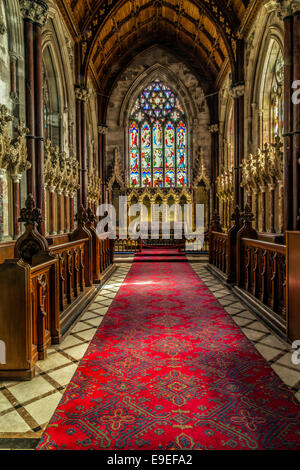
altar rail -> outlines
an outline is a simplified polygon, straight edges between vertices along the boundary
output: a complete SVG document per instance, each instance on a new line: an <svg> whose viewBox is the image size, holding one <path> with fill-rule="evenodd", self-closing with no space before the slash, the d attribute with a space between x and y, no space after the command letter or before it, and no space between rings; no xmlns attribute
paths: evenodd
<svg viewBox="0 0 300 470"><path fill-rule="evenodd" d="M141 252L142 248L141 239L137 240L127 239L121 239L117 238L115 241L114 247L115 253L132 253Z"/></svg>
<svg viewBox="0 0 300 470"><path fill-rule="evenodd" d="M220 232L216 232L212 231L209 237L210 242L209 251L209 263L220 271L221 277L227 281L229 274L228 258L229 252L229 243L228 234Z"/></svg>
<svg viewBox="0 0 300 470"><path fill-rule="evenodd" d="M299 289L292 290L292 286L288 281L288 271L291 267L294 259L300 259L300 232L287 232L287 245L271 243L257 239L258 234L251 226L251 213L243 224L238 221L227 234L220 231L211 231L209 237L210 242L209 251L209 270L225 282L231 284L235 293L267 323L272 328L279 334L291 341L298 338L300 334L300 318L298 306L300 302L300 294ZM293 234L293 244L298 248L292 253L288 245ZM293 297L288 295L289 290L293 292ZM296 296L299 301L294 301Z"/></svg>
<svg viewBox="0 0 300 470"><path fill-rule="evenodd" d="M106 233L93 239L92 229L87 229L88 225L81 220L74 232L68 235L69 241L64 243L49 245L44 237L37 232L37 221L31 220L25 224L26 231L15 244L14 250L15 258L7 259L0 265L1 300L0 305L0 339L5 343L6 353L6 359L5 364L0 364L0 380L6 379L27 380L35 376L35 361L45 359L47 355L47 347L51 344L58 344L67 330L97 292L97 284L102 283L111 273L115 267L113 263L113 242ZM66 238L58 238L60 242Z"/></svg>

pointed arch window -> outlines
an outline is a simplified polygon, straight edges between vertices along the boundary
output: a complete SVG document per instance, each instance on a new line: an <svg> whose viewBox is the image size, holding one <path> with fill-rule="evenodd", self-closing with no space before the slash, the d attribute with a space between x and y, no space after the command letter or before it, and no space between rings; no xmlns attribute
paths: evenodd
<svg viewBox="0 0 300 470"><path fill-rule="evenodd" d="M176 94L166 85L159 80L155 80L144 89L137 99L130 113L129 126L129 187L181 187L187 184L188 164L187 128L184 110Z"/></svg>

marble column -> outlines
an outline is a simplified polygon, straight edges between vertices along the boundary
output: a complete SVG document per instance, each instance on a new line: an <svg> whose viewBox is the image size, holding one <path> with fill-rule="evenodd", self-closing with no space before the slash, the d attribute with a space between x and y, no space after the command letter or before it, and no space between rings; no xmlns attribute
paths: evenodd
<svg viewBox="0 0 300 470"><path fill-rule="evenodd" d="M219 123L213 123L209 125L209 131L211 135L211 163L212 161L211 168L211 180L213 183L212 202L213 206L212 211L218 210L218 203L219 205L217 194L216 181L218 173L219 151Z"/></svg>
<svg viewBox="0 0 300 470"><path fill-rule="evenodd" d="M6 170L2 168L0 170L0 241L4 240L3 239L4 233L4 216L3 205L4 187L4 182L3 182L6 175Z"/></svg>
<svg viewBox="0 0 300 470"><path fill-rule="evenodd" d="M17 82L17 71L18 55L13 52L9 52L10 60L10 98L14 101L16 101L18 97Z"/></svg>
<svg viewBox="0 0 300 470"><path fill-rule="evenodd" d="M266 186L262 186L260 187L261 195L261 230L262 232L266 232L266 192L267 188Z"/></svg>
<svg viewBox="0 0 300 470"><path fill-rule="evenodd" d="M37 207L41 208L44 220L45 205L44 182L43 170L44 160L43 129L43 100L42 77L42 51L41 30L46 21L48 12L48 6L43 0L20 0L20 9L24 19L24 38L25 60L25 86L26 108L26 124L29 130L27 137L27 145L28 159L31 164L31 168L27 173L27 192L32 193L36 201ZM39 228L42 233L45 231L44 221Z"/></svg>
<svg viewBox="0 0 300 470"><path fill-rule="evenodd" d="M57 232L58 234L62 234L63 232L63 197L62 190L58 190L57 193Z"/></svg>
<svg viewBox="0 0 300 470"><path fill-rule="evenodd" d="M284 198L284 231L289 230L300 230L300 166L298 161L300 152L300 106L299 99L295 99L294 92L300 89L295 81L300 80L300 0L284 0L278 3L278 13L284 24L284 61L285 65L284 70L284 163L283 176Z"/></svg>
<svg viewBox="0 0 300 470"><path fill-rule="evenodd" d="M269 185L270 209L270 225L269 230L271 233L275 233L275 188L276 188L275 184L271 184Z"/></svg>
<svg viewBox="0 0 300 470"><path fill-rule="evenodd" d="M55 186L51 186L53 187L49 187L49 233L50 235L54 235L55 233L55 208Z"/></svg>
<svg viewBox="0 0 300 470"><path fill-rule="evenodd" d="M72 194L70 194L69 203L69 213L70 227L70 231L71 233L74 229L74 195Z"/></svg>
<svg viewBox="0 0 300 470"><path fill-rule="evenodd" d="M69 192L67 191L65 192L64 193L64 218L65 222L64 227L64 232L68 234L70 226L69 221L69 214L70 216L69 209Z"/></svg>
<svg viewBox="0 0 300 470"><path fill-rule="evenodd" d="M259 230L259 209L258 192L258 188L254 188L256 189L253 189L253 209L255 228L258 232Z"/></svg>
<svg viewBox="0 0 300 470"><path fill-rule="evenodd" d="M20 224L18 221L20 214L20 183L22 178L22 174L17 174L11 176L13 183L12 182L13 194L13 239L15 240L19 238L20 234Z"/></svg>
<svg viewBox="0 0 300 470"><path fill-rule="evenodd" d="M231 95L234 99L234 139L235 137L234 146L234 198L235 206L243 207L244 202L243 199L243 189L241 185L241 163L243 159L244 155L244 95L245 87L243 82L238 82L233 84L230 91Z"/></svg>
<svg viewBox="0 0 300 470"><path fill-rule="evenodd" d="M108 132L108 128L106 125L100 124L98 126L98 156L99 172L99 176L102 182L102 190L101 199L103 202L105 197L104 190L104 185L103 183L105 179L105 152L106 140L106 136Z"/></svg>

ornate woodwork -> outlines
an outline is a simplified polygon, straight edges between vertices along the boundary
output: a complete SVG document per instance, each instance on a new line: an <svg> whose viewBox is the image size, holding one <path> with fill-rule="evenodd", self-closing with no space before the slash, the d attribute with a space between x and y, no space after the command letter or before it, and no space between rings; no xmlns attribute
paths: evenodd
<svg viewBox="0 0 300 470"><path fill-rule="evenodd" d="M20 219L25 225L25 232L7 251L14 249L15 259L6 259L0 266L0 283L4 290L0 307L0 322L1 338L7 345L7 363L0 366L0 378L27 380L34 376L35 364L38 359L43 360L46 356L49 343L58 344L63 335L95 294L97 290L92 281L103 282L113 272L113 240L109 240L109 234L98 235L91 227L95 220L90 211L86 212L81 206L77 215L77 227L72 234L49 237L48 241L38 232L37 227L41 220L41 210L36 208L32 195L29 195L22 210ZM93 279L93 273L98 275L98 279Z"/></svg>

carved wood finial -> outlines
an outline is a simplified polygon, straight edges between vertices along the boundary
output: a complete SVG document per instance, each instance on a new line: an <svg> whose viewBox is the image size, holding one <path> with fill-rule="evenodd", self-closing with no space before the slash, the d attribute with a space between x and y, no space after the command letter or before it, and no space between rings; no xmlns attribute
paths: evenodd
<svg viewBox="0 0 300 470"><path fill-rule="evenodd" d="M235 206L234 212L233 212L231 216L231 220L234 222L234 226L236 226L240 225L240 221L241 217L239 206Z"/></svg>
<svg viewBox="0 0 300 470"><path fill-rule="evenodd" d="M87 214L86 210L85 209L81 203L75 216L75 221L77 222L77 226L80 227L84 226L87 221L88 221Z"/></svg>
<svg viewBox="0 0 300 470"><path fill-rule="evenodd" d="M254 220L254 216L249 205L247 203L244 208L244 210L241 215L241 218L244 223L244 225L249 225L250 227L253 220Z"/></svg>
<svg viewBox="0 0 300 470"><path fill-rule="evenodd" d="M25 208L22 208L20 212L20 216L18 219L19 222L24 222L26 227L27 224L37 225L40 224L43 220L42 216L41 211L40 209L35 207L35 202L32 194L29 194L25 202Z"/></svg>
<svg viewBox="0 0 300 470"><path fill-rule="evenodd" d="M244 210L241 214L242 227L240 229L237 234L237 238L239 241L242 237L246 238L257 239L258 235L256 231L252 226L252 221L254 220L254 216L249 205L247 203L244 208Z"/></svg>
<svg viewBox="0 0 300 470"><path fill-rule="evenodd" d="M217 211L214 211L213 216L212 214L211 225L211 231L219 232L223 232L222 227L220 221L220 217Z"/></svg>
<svg viewBox="0 0 300 470"><path fill-rule="evenodd" d="M35 202L32 194L29 194L25 203L25 207L21 209L20 216L18 220L20 222L24 222L25 226L25 232L16 242L14 252L16 258L20 258L24 261L30 264L33 264L33 257L35 257L42 252L48 252L48 244L46 239L38 232L37 227L43 220L41 210L35 207Z"/></svg>
<svg viewBox="0 0 300 470"><path fill-rule="evenodd" d="M96 218L91 208L89 207L86 212L87 214L87 219L88 223L92 225L93 224L95 223L97 219Z"/></svg>

